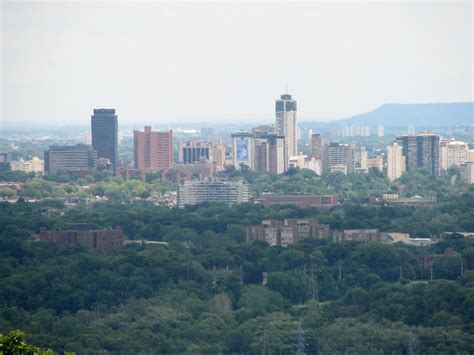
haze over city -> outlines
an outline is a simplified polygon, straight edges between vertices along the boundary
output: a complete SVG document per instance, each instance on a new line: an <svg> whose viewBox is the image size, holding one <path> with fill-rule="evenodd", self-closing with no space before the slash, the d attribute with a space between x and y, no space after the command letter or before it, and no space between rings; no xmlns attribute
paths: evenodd
<svg viewBox="0 0 474 355"><path fill-rule="evenodd" d="M386 103L428 103L473 101L473 47L472 2L458 2L284 3L172 3L56 2L51 3L2 1L1 124L35 123L72 124L87 123L94 107L115 107L122 123L239 122L273 121L274 102L287 88L299 100L299 120L327 120L346 117L372 110Z"/></svg>

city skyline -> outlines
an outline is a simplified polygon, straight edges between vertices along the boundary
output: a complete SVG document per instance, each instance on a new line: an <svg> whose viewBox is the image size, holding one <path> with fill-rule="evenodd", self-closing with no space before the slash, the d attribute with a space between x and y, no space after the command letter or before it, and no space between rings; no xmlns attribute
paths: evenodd
<svg viewBox="0 0 474 355"><path fill-rule="evenodd" d="M299 110L299 120L343 118L375 109L385 103L461 102L472 101L472 3L364 3L242 4L210 4L128 3L119 5L86 3L24 3L2 2L2 123L31 122L75 124L82 122L92 107L116 107L124 124L154 122L254 122L271 120L274 100L283 92L286 84L301 103Z"/></svg>

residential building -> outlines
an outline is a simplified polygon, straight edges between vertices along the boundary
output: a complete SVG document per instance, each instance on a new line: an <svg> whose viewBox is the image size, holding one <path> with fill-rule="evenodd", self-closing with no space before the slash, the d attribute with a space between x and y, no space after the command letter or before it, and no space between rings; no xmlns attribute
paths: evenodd
<svg viewBox="0 0 474 355"><path fill-rule="evenodd" d="M275 109L276 120L275 126L277 135L285 137L286 153L286 161L291 156L297 155L298 151L297 122L297 103L290 94L282 94L279 100L276 100Z"/></svg>
<svg viewBox="0 0 474 355"><path fill-rule="evenodd" d="M384 125L379 125L381 124L377 125L377 137L384 137Z"/></svg>
<svg viewBox="0 0 474 355"><path fill-rule="evenodd" d="M216 169L217 171L221 171L225 170L226 152L225 145L220 137L216 141L212 142L211 153L211 161L212 161L216 163Z"/></svg>
<svg viewBox="0 0 474 355"><path fill-rule="evenodd" d="M88 248L106 251L111 251L120 249L123 245L124 241L124 235L122 229L118 228L114 229L98 230L90 229L90 226L86 225L79 225L73 230L47 230L43 228L40 231L39 239L42 241L51 241L63 246L71 246L77 244L83 245Z"/></svg>
<svg viewBox="0 0 474 355"><path fill-rule="evenodd" d="M281 246L285 247L291 244L295 243L304 238L319 239L329 238L329 225L320 225L318 220L314 218L308 218L306 219L285 219L284 221L272 220L263 220L260 226L248 226L246 232L246 241L249 242L257 240L265 241L271 246Z"/></svg>
<svg viewBox="0 0 474 355"><path fill-rule="evenodd" d="M44 152L44 168L45 174L54 174L60 171L88 171L96 169L97 165L97 153L91 146L83 144L78 144L74 146L50 146L48 150Z"/></svg>
<svg viewBox="0 0 474 355"><path fill-rule="evenodd" d="M306 155L300 155L302 154L295 156L289 158L289 168L307 169L314 171L319 177L322 173L322 164L321 160L309 157Z"/></svg>
<svg viewBox="0 0 474 355"><path fill-rule="evenodd" d="M173 143L172 139L173 133L171 130L167 132L154 132L150 126L145 126L143 132L135 130L134 132L134 167L139 170L149 172L158 172L172 168L173 162Z"/></svg>
<svg viewBox="0 0 474 355"><path fill-rule="evenodd" d="M337 170L340 170L339 165L342 165L346 167L347 173L355 173L355 146L351 144L331 143L325 146L324 152L323 167L323 172L330 172L332 167L336 166Z"/></svg>
<svg viewBox="0 0 474 355"><path fill-rule="evenodd" d="M324 155L324 140L320 134L312 134L311 137L311 157L315 159L322 160Z"/></svg>
<svg viewBox="0 0 474 355"><path fill-rule="evenodd" d="M359 147L355 147L355 156L354 154L355 162L355 170L358 171L366 172L368 168L367 164L368 160L368 155L367 151L365 147L361 147L357 146Z"/></svg>
<svg viewBox="0 0 474 355"><path fill-rule="evenodd" d="M390 181L393 181L399 178L406 169L406 163L405 156L403 156L403 149L401 145L395 143L391 146L387 146L387 176Z"/></svg>
<svg viewBox="0 0 474 355"><path fill-rule="evenodd" d="M249 185L239 181L232 182L230 181L185 181L183 185L178 185L178 207L182 208L186 205L193 205L211 201L214 202L221 202L230 205L247 202L249 201Z"/></svg>
<svg viewBox="0 0 474 355"><path fill-rule="evenodd" d="M211 143L207 142L193 141L188 141L186 142L181 142L179 146L179 159L181 163L187 164L191 164L195 162L199 161L203 158L209 161L211 156L212 147Z"/></svg>
<svg viewBox="0 0 474 355"><path fill-rule="evenodd" d="M92 147L97 153L97 158L105 158L110 160L114 175L117 172L119 160L118 149L118 120L115 109L103 109L94 109L91 118L91 125Z"/></svg>
<svg viewBox="0 0 474 355"><path fill-rule="evenodd" d="M402 153L406 160L406 170L409 172L414 171L420 168L423 168L429 171L433 176L438 176L440 172L439 159L440 156L439 151L439 146L440 136L425 132L414 136L405 136L397 137L396 141L402 148Z"/></svg>
<svg viewBox="0 0 474 355"><path fill-rule="evenodd" d="M12 161L11 164L11 170L14 171L22 171L28 173L33 173L41 175L44 173L44 160L38 158L38 157L34 157L30 160L28 160L20 159L16 161Z"/></svg>
<svg viewBox="0 0 474 355"><path fill-rule="evenodd" d="M459 166L463 163L470 160L470 153L468 145L464 142L455 141L454 138L450 140L440 140L440 146L439 150L440 158L440 168L442 172L447 172L448 168L454 165Z"/></svg>
<svg viewBox="0 0 474 355"><path fill-rule="evenodd" d="M465 183L472 184L474 183L474 161L468 161L470 162L465 162L460 165L460 170L461 180L465 182Z"/></svg>

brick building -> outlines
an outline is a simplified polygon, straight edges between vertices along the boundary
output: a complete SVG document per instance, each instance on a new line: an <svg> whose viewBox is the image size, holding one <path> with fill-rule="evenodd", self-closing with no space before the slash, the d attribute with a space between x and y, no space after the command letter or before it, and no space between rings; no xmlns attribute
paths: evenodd
<svg viewBox="0 0 474 355"><path fill-rule="evenodd" d="M124 240L124 235L121 228L101 230L94 230L88 229L90 226L79 225L73 230L47 230L43 228L40 231L40 241L52 241L62 246L68 246L76 244L80 244L85 246L88 248L106 251L118 250L123 246Z"/></svg>
<svg viewBox="0 0 474 355"><path fill-rule="evenodd" d="M246 236L246 242L257 240L265 241L272 246L277 245L286 247L285 246L295 243L304 238L318 239L327 238L329 237L329 225L321 225L317 219L313 218L306 219L285 219L284 221L274 220L263 220L261 226L251 226L247 227Z"/></svg>

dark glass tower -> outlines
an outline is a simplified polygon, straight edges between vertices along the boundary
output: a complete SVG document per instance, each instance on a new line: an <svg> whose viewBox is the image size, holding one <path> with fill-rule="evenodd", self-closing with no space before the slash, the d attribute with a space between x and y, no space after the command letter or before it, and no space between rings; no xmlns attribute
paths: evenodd
<svg viewBox="0 0 474 355"><path fill-rule="evenodd" d="M104 158L110 160L113 172L115 175L118 165L118 119L114 109L94 109L94 113L91 117L92 145L94 150L96 150L98 158Z"/></svg>

